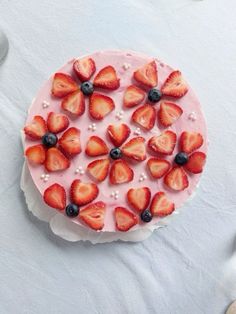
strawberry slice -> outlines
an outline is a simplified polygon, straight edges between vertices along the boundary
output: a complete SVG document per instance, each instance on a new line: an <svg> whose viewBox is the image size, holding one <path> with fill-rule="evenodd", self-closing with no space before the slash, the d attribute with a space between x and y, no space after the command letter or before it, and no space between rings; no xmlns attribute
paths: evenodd
<svg viewBox="0 0 236 314"><path fill-rule="evenodd" d="M89 156L94 157L104 155L108 153L108 148L105 142L100 137L96 136L91 136L88 141L86 145L85 153Z"/></svg>
<svg viewBox="0 0 236 314"><path fill-rule="evenodd" d="M185 169L192 173L197 174L202 172L206 161L206 154L202 152L197 152L199 151L195 152L191 155L190 156L188 162L184 166Z"/></svg>
<svg viewBox="0 0 236 314"><path fill-rule="evenodd" d="M178 120L181 115L182 115L183 111L179 106L173 103L169 102L163 102L165 101L161 102L159 111L158 112L158 119L161 125L162 125L165 127L171 126L172 124Z"/></svg>
<svg viewBox="0 0 236 314"><path fill-rule="evenodd" d="M84 57L86 58L78 59L73 63L73 69L77 76L82 82L90 80L91 76L95 73L96 69L95 63L93 59L88 57Z"/></svg>
<svg viewBox="0 0 236 314"><path fill-rule="evenodd" d="M79 89L77 84L70 75L62 73L55 73L52 84L52 89L51 91L53 96L60 98L64 97L73 92Z"/></svg>
<svg viewBox="0 0 236 314"><path fill-rule="evenodd" d="M97 93L93 93L91 97L90 96L89 107L89 111L90 115L93 119L100 120L101 120L113 110L114 110L115 106L114 102L110 97Z"/></svg>
<svg viewBox="0 0 236 314"><path fill-rule="evenodd" d="M80 130L74 127L72 127L65 131L61 137L58 142L63 151L70 155L72 155L79 154L81 151L80 134Z"/></svg>
<svg viewBox="0 0 236 314"><path fill-rule="evenodd" d="M43 135L47 132L47 128L45 120L40 116L34 116L32 121L31 124L25 126L24 129L25 134L30 137L30 138L34 140L41 139Z"/></svg>
<svg viewBox="0 0 236 314"><path fill-rule="evenodd" d="M158 179L164 176L169 170L171 166L170 162L166 160L155 158L150 158L147 163L148 168L152 176L153 177L157 179Z"/></svg>
<svg viewBox="0 0 236 314"><path fill-rule="evenodd" d="M172 97L179 98L183 96L187 93L188 89L187 83L184 80L180 71L173 71L168 77L164 83L161 89L162 94L166 96L170 96Z"/></svg>
<svg viewBox="0 0 236 314"><path fill-rule="evenodd" d="M73 203L79 206L84 205L85 205L91 202L98 196L99 190L96 184L92 183L85 183L78 179L77 179L72 182L72 183L70 191L70 196Z"/></svg>
<svg viewBox="0 0 236 314"><path fill-rule="evenodd" d="M201 147L203 143L203 138L201 134L196 132L188 132L186 131L182 133L180 137L180 150L186 153L190 153L197 149Z"/></svg>
<svg viewBox="0 0 236 314"><path fill-rule="evenodd" d="M113 162L113 163L110 170L109 179L111 184L120 184L132 181L133 179L134 174L132 169L129 166L124 160L117 160Z"/></svg>
<svg viewBox="0 0 236 314"><path fill-rule="evenodd" d="M151 130L154 126L156 117L156 111L154 107L148 104L146 104L141 106L134 111L132 115L132 120L140 126L147 130Z"/></svg>
<svg viewBox="0 0 236 314"><path fill-rule="evenodd" d="M53 112L50 112L47 119L47 127L49 131L56 134L57 133L64 131L69 125L69 121L68 117L63 114L57 114Z"/></svg>
<svg viewBox="0 0 236 314"><path fill-rule="evenodd" d="M66 206L66 192L64 188L60 185L56 183L47 188L44 192L44 196L43 197L46 204L53 208L59 209L60 210L64 210Z"/></svg>
<svg viewBox="0 0 236 314"><path fill-rule="evenodd" d="M148 145L150 149L154 152L166 155L170 155L172 154L176 144L176 139L177 137L175 133L169 130L165 131L158 136L154 136L149 140Z"/></svg>
<svg viewBox="0 0 236 314"><path fill-rule="evenodd" d="M104 181L108 174L109 168L109 163L110 165L109 159L98 159L100 160L96 160L88 164L87 169L87 170L91 176L95 179L100 182Z"/></svg>
<svg viewBox="0 0 236 314"><path fill-rule="evenodd" d="M150 200L151 196L151 192L149 188L147 187L143 187L139 188L130 188L127 194L127 198L129 205L133 207L134 209L140 213L148 207Z"/></svg>
<svg viewBox="0 0 236 314"><path fill-rule="evenodd" d="M100 201L95 203L90 204L86 207L81 210L79 216L81 220L85 223L91 228L95 230L101 230L104 226L104 221L105 215L106 205L104 202Z"/></svg>
<svg viewBox="0 0 236 314"><path fill-rule="evenodd" d="M142 137L135 137L130 140L121 148L122 152L125 156L133 159L137 161L142 161L146 159L146 154L145 139Z"/></svg>
<svg viewBox="0 0 236 314"><path fill-rule="evenodd" d="M46 153L45 167L48 171L52 172L59 171L66 169L70 167L70 162L58 148L53 147L49 149L48 149Z"/></svg>
<svg viewBox="0 0 236 314"><path fill-rule="evenodd" d="M70 94L66 97L63 100L61 104L62 109L76 116L80 116L84 113L85 109L85 101L83 93L79 90L76 90L76 91Z"/></svg>
<svg viewBox="0 0 236 314"><path fill-rule="evenodd" d="M117 78L116 70L111 66L106 66L98 72L98 73L95 77L93 82L94 86L102 88L111 90L115 90L119 88L120 84L120 79Z"/></svg>
<svg viewBox="0 0 236 314"><path fill-rule="evenodd" d="M138 218L135 214L123 207L116 207L115 210L115 216L116 226L119 231L127 231L132 227L138 223Z"/></svg>
<svg viewBox="0 0 236 314"><path fill-rule="evenodd" d="M173 167L170 171L164 178L164 182L167 186L173 190L177 191L181 191L187 188L189 184L187 175L186 174L182 167Z"/></svg>
<svg viewBox="0 0 236 314"><path fill-rule="evenodd" d="M136 81L148 87L155 87L157 84L158 79L157 76L157 67L155 61L153 61L141 67L136 71L134 72L133 76Z"/></svg>
<svg viewBox="0 0 236 314"><path fill-rule="evenodd" d="M119 147L120 145L124 143L129 136L131 131L129 127L126 124L122 123L123 124L115 125L109 125L107 129L108 134L110 139L114 145L115 147Z"/></svg>
<svg viewBox="0 0 236 314"><path fill-rule="evenodd" d="M174 203L169 200L168 199L165 194L164 192L157 192L154 196L151 203L150 210L153 216L154 215L159 217L163 217L169 215L175 210L175 206Z"/></svg>
<svg viewBox="0 0 236 314"><path fill-rule="evenodd" d="M25 155L29 161L35 164L43 164L45 160L46 156L46 151L43 145L39 144L40 145L35 145L27 148L25 152Z"/></svg>
<svg viewBox="0 0 236 314"><path fill-rule="evenodd" d="M130 108L135 106L139 104L144 100L145 96L145 92L141 89L137 87L134 85L129 85L124 94L123 103L124 107Z"/></svg>

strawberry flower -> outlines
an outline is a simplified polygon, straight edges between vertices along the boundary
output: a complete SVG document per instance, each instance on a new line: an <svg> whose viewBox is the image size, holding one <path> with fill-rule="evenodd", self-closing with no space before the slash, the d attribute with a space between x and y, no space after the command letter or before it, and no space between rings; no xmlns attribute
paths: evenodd
<svg viewBox="0 0 236 314"><path fill-rule="evenodd" d="M159 179L164 176L164 183L171 189L175 191L181 191L185 189L189 186L188 177L187 173L196 174L201 173L205 164L206 157L205 153L196 150L200 148L203 144L203 138L201 134L196 132L189 132L185 131L181 134L179 142L180 151L175 155L172 166L170 162L162 158L150 158L147 163L148 168L152 177ZM169 129L158 136L154 136L149 140L148 145L151 151L160 155L165 156L172 154L176 144L177 135Z"/></svg>
<svg viewBox="0 0 236 314"><path fill-rule="evenodd" d="M96 71L96 66L94 60L88 57L76 60L73 64L73 69L75 76L80 80L80 86L70 75L63 73L55 73L52 85L52 95L58 98L62 98L61 105L62 109L77 117L82 115L85 111L85 96L89 96L89 112L91 117L97 120L101 120L115 108L114 102L111 97L95 92L94 89L96 87L107 90L116 90L120 85L120 81L117 77L115 69L109 65L101 69L95 76L92 83L91 79Z"/></svg>
<svg viewBox="0 0 236 314"><path fill-rule="evenodd" d="M109 172L109 179L111 184L120 184L132 181L134 174L128 163L123 157L127 158L129 160L134 160L138 162L145 160L146 156L145 139L139 136L132 138L126 142L129 137L131 131L129 127L125 124L121 124L119 125L109 125L107 129L108 137L115 147L109 149L107 145L104 140L97 136L91 136L88 141L86 147L85 152L88 156L93 157L97 157L107 155L109 154L110 158L99 159L95 160L88 164L87 169L88 172L92 178L99 182L104 181ZM112 163L111 160L115 160ZM121 147L122 143L124 145Z"/></svg>
<svg viewBox="0 0 236 314"><path fill-rule="evenodd" d="M157 66L155 60L137 69L133 74L133 79L141 85L141 88L132 84L125 90L123 103L125 108L131 108L141 104L144 100L147 92L147 96L149 103L140 106L133 112L132 119L134 122L146 130L151 130L154 126L156 118L156 110L153 105L161 100L162 100L157 116L160 124L166 127L171 125L182 115L183 111L178 105L168 100L163 101L164 97L168 97L179 98L183 96L187 93L188 89L187 85L184 80L180 71L173 71L167 78L162 86L158 89L158 79Z"/></svg>
<svg viewBox="0 0 236 314"><path fill-rule="evenodd" d="M57 114L53 112L49 112L46 122L43 117L38 115L33 118L31 124L25 126L24 131L27 137L28 137L33 141L40 141L42 143L28 147L25 152L25 156L27 157L28 161L34 164L43 164L46 170L50 172L58 171L63 170L69 168L70 164L69 156L71 157L81 152L80 137L80 130L74 127L68 128L69 124L69 120L66 115L61 114ZM62 135L58 138L58 133L62 133L60 132L65 131Z"/></svg>

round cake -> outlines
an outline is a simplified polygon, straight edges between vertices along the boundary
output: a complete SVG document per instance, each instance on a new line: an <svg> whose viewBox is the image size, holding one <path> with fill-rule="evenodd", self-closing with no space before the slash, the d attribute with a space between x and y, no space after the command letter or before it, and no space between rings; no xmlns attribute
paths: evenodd
<svg viewBox="0 0 236 314"><path fill-rule="evenodd" d="M29 109L26 124L23 131L26 163L33 182L42 199L42 204L46 204L60 213L68 217L76 224L101 232L126 232L143 228L147 225L157 224L164 217L170 215L186 201L196 188L206 160L207 144L207 134L206 125L199 101L179 70L175 70L157 59L134 52L110 51L103 51L71 60L52 75L40 90Z"/></svg>

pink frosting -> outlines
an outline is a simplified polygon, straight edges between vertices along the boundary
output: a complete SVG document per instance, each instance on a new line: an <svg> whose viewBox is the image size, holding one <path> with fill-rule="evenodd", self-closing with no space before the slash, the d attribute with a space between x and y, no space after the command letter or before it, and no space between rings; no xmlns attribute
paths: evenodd
<svg viewBox="0 0 236 314"><path fill-rule="evenodd" d="M124 109L122 103L124 91L127 86L134 83L132 79L132 75L135 70L141 66L155 59L158 71L158 87L160 88L167 77L174 69L156 59L135 52L113 51L102 51L89 55L96 63L97 72L107 65L111 65L115 68L120 79L120 88L114 91L96 90L104 94L106 94L113 98L116 108L102 121L92 121L89 116L88 109L88 98L86 98L86 111L82 116L70 121L70 127L74 126L81 130L81 138L82 152L71 160L71 164L70 168L64 171L51 173L47 183L40 178L42 174L46 172L43 166L34 166L28 162L29 169L33 180L40 194L43 195L45 189L54 183L62 184L67 192L69 203L69 192L72 181L79 178L84 182L91 182L91 178L86 174L86 167L88 163L101 157L94 158L88 157L84 152L87 140L93 135L97 135L105 140L108 146L112 148L112 144L106 136L106 129L109 124L121 123L125 123L129 125L131 129L131 133L130 138L135 137L134 132L137 126L131 122L131 118L132 112L137 108ZM129 163L134 171L134 177L133 181L126 184L116 185L110 185L108 177L104 182L98 184L99 190L99 195L95 201L102 201L106 203L106 208L105 225L102 231L108 231L112 232L116 231L114 216L114 208L117 206L123 206L129 208L126 198L126 194L129 188L134 188L148 186L152 192L152 196L159 191L164 191L169 199L175 203L177 209L188 199L195 189L201 176L188 174L189 182L189 187L183 191L179 192L174 192L167 188L163 183L163 179L155 180L151 178L147 170L146 165L146 161L137 163L131 162ZM194 131L199 132L203 135L204 143L200 150L206 153L207 149L207 134L206 125L199 101L190 87L188 93L183 97L175 101L183 110L183 114L180 119L169 128L175 132L178 138L183 131ZM51 96L51 88L53 75L51 76L38 93L29 109L26 124L29 124L35 115L41 115L45 120L49 112L62 112L60 104L61 100ZM141 134L147 141L152 135L160 134L162 130L156 122L155 127L149 132L141 130ZM56 72L70 73L74 78L72 69L74 58ZM38 142L25 138L25 148L37 144ZM116 113L122 110L125 112L122 120L117 120ZM81 165L85 171L84 175L76 174L75 171ZM119 191L119 198L116 200L110 196L112 192L117 190ZM93 123L96 123L96 132L88 131L88 126ZM172 161L178 150L178 145L176 145L173 155L165 159ZM139 180L141 173L147 174L147 179L141 182ZM188 115L194 111L197 120L192 121ZM43 101L47 101L50 105L47 109L42 106ZM139 225L134 226L132 230L145 226L141 221ZM149 224L154 224L161 219L155 217ZM82 223L76 217L73 222L80 224ZM125 63L131 66L125 70ZM160 106L156 103L155 108Z"/></svg>

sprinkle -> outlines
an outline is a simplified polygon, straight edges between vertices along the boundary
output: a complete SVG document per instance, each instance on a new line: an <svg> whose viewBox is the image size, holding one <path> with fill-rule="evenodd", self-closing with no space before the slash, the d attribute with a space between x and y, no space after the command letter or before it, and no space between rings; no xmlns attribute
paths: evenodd
<svg viewBox="0 0 236 314"><path fill-rule="evenodd" d="M122 67L123 67L124 70L128 70L131 66L130 64L126 63L124 63Z"/></svg>

